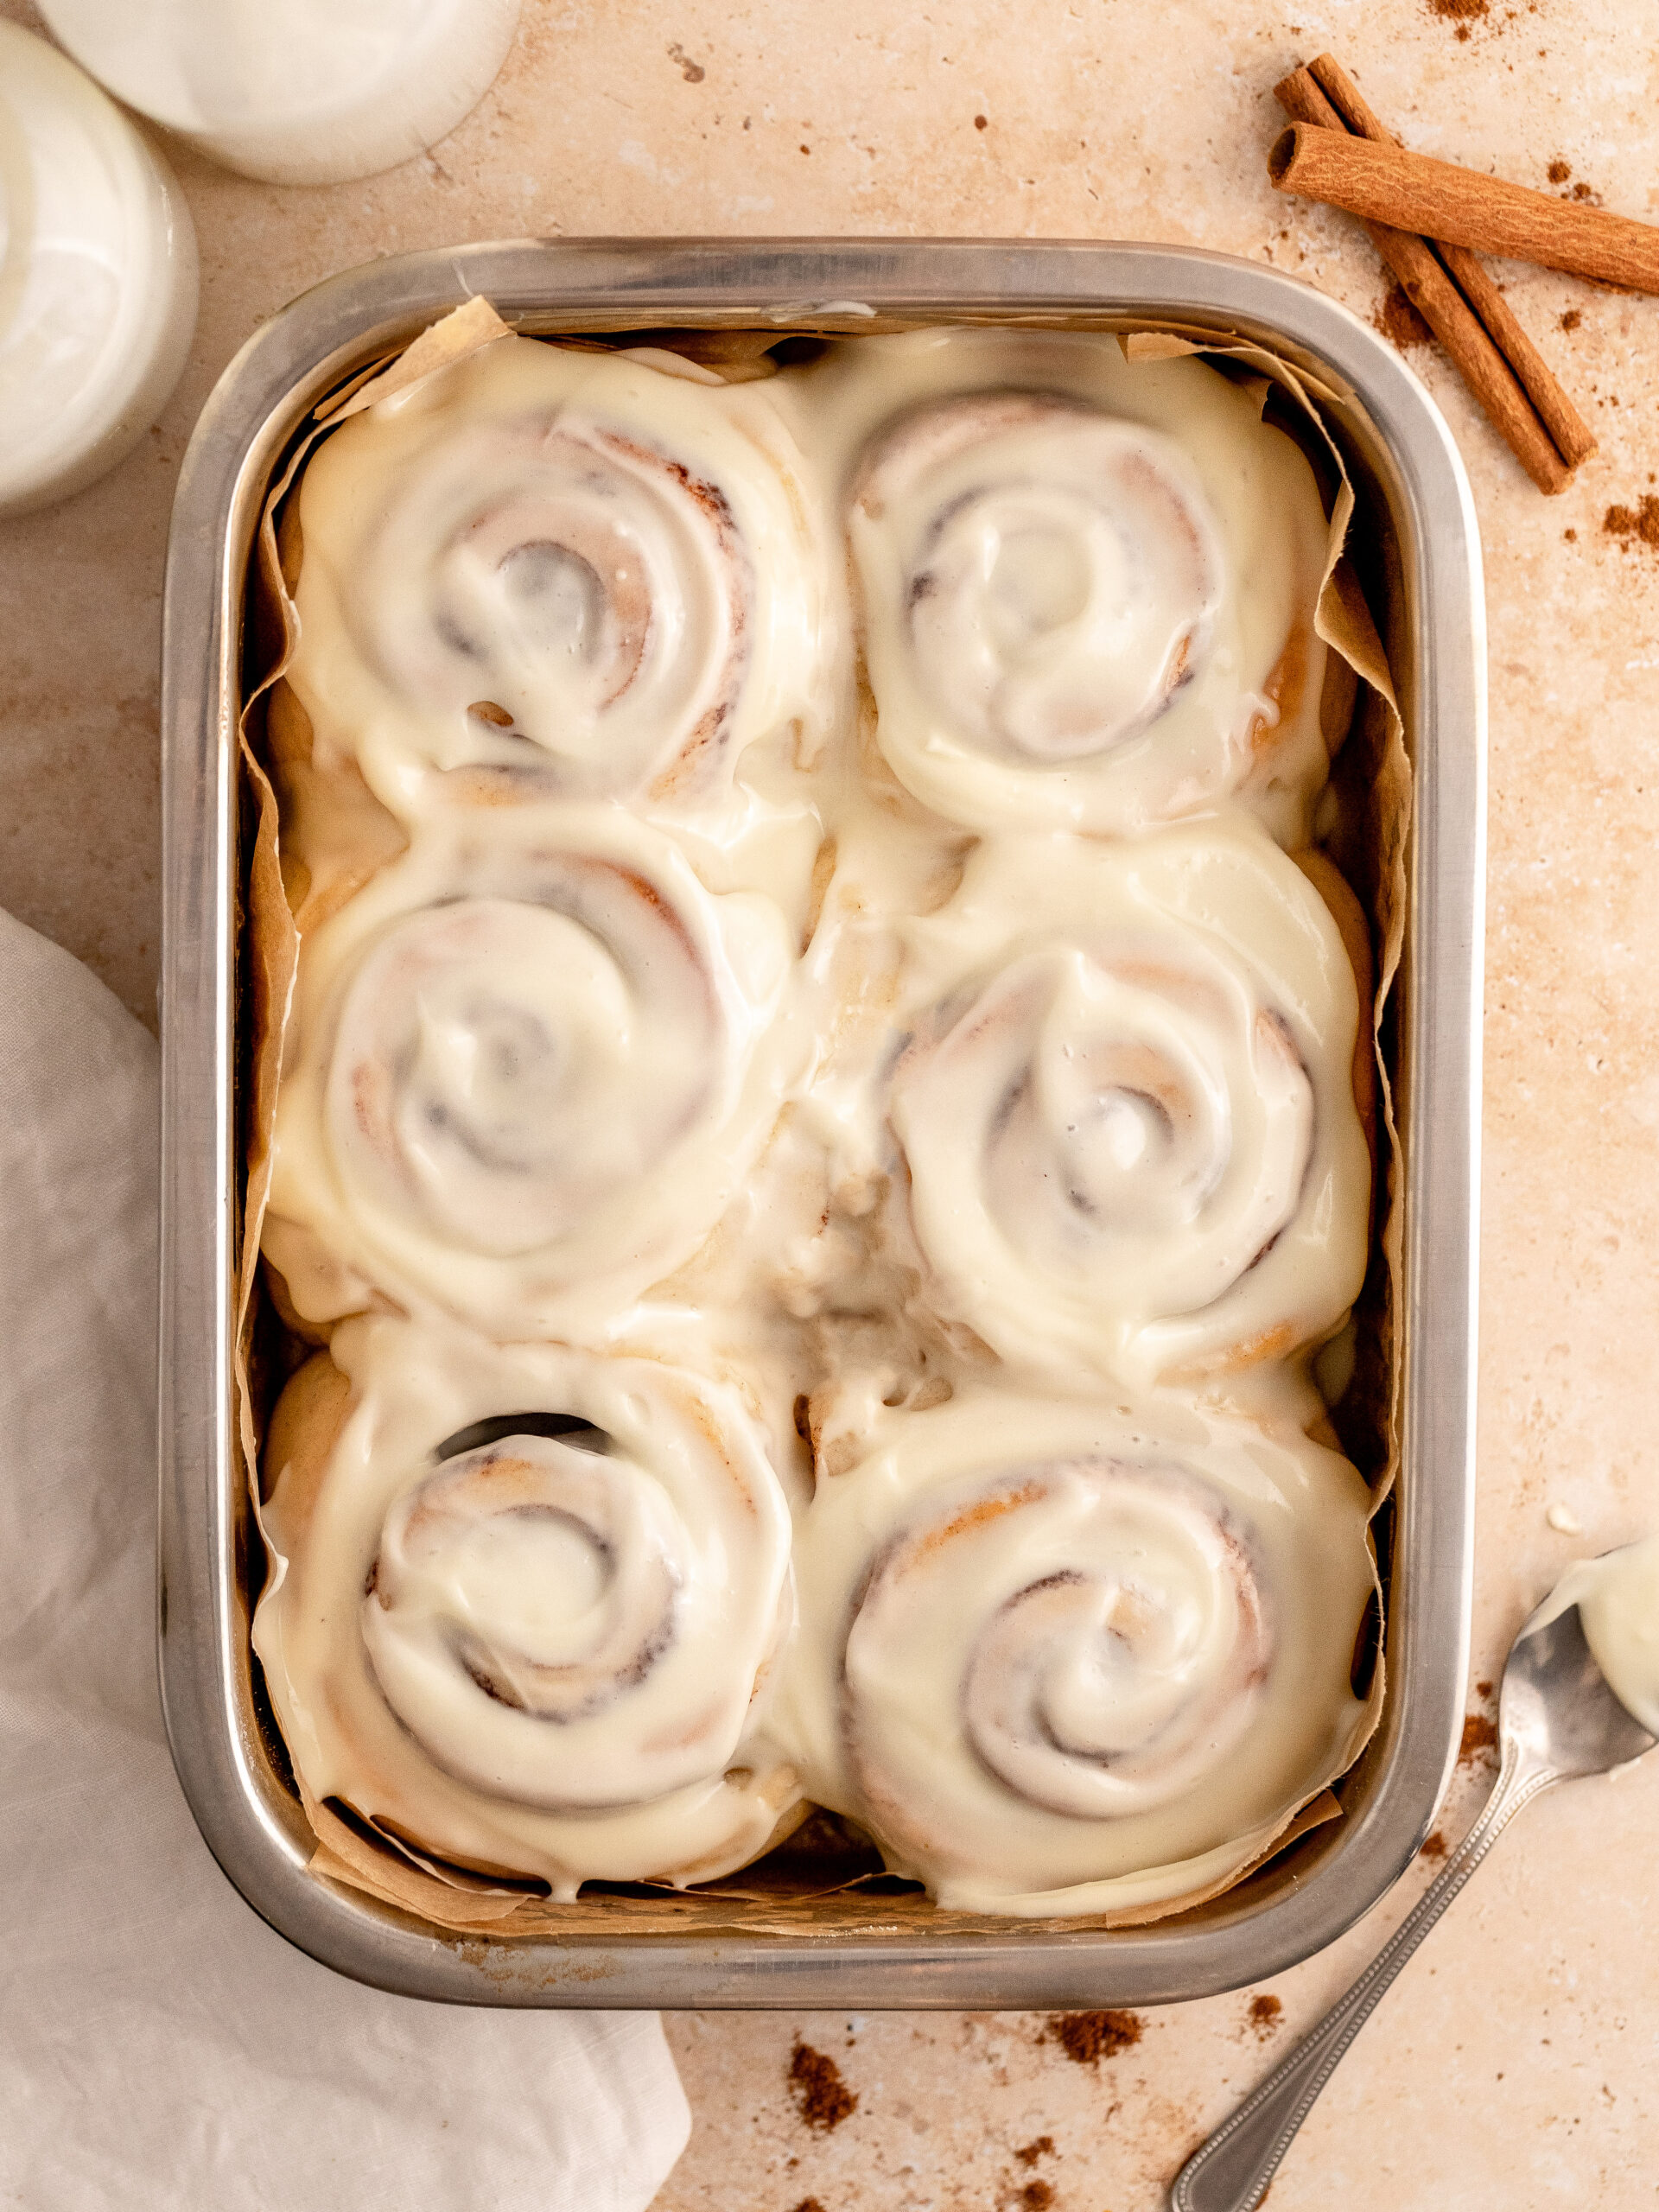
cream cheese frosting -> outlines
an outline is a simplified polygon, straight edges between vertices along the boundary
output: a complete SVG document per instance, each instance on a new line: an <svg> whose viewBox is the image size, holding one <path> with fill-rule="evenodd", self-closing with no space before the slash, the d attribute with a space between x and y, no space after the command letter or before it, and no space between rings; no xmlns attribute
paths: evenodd
<svg viewBox="0 0 1659 2212"><path fill-rule="evenodd" d="M568 1898L584 1878L710 1879L760 1850L800 1796L794 1773L757 1734L791 1610L790 1516L753 1417L733 1390L654 1362L608 1358L553 1346L493 1347L458 1331L383 1318L346 1324L330 1350L351 1390L336 1434L303 1416L272 1423L280 1452L263 1522L277 1569L260 1603L252 1633L286 1741L315 1799L337 1798L418 1852L541 1878Z"/></svg>
<svg viewBox="0 0 1659 2212"><path fill-rule="evenodd" d="M1659 1533L1571 1567L1528 1625L1539 1627L1577 1605L1589 1649L1616 1695L1643 1727L1659 1737Z"/></svg>
<svg viewBox="0 0 1659 2212"><path fill-rule="evenodd" d="M784 1015L792 951L781 913L760 893L708 893L676 846L618 809L521 808L502 813L456 810L418 827L409 849L318 931L306 945L276 1122L266 1249L305 1319L325 1322L366 1304L372 1285L411 1306L441 1305L505 1338L581 1330L687 1258L718 1218L810 1064L812 1040Z"/></svg>
<svg viewBox="0 0 1659 2212"><path fill-rule="evenodd" d="M1326 554L1326 519L1310 465L1289 437L1262 420L1262 381L1236 384L1192 359L1128 363L1115 342L1074 333L933 330L860 340L777 395L846 503L868 678L877 704L880 748L905 785L947 818L987 832L1014 825L1126 835L1236 798L1288 847L1307 842L1311 804L1329 770L1320 711L1328 653L1313 623Z"/></svg>
<svg viewBox="0 0 1659 2212"><path fill-rule="evenodd" d="M802 1620L771 1726L815 1797L868 1825L893 1870L921 1878L946 1906L1032 1916L1135 1910L1224 1883L1261 1853L1296 1808L1350 1762L1367 1722L1351 1679L1362 1618L1375 1591L1366 1488L1351 1465L1286 1424L1255 1424L1163 1398L1130 1410L981 1388L928 1412L874 1412L853 1466L822 1481L796 1543Z"/></svg>
<svg viewBox="0 0 1659 2212"><path fill-rule="evenodd" d="M305 468L298 501L304 556L295 594L300 639L287 676L314 723L321 762L354 758L381 801L405 818L443 796L499 803L505 796L620 798L695 819L720 813L744 748L784 728L819 728L830 699L823 668L828 578L802 458L762 386L729 385L682 361L671 374L638 359L507 337L357 416L326 441Z"/></svg>
<svg viewBox="0 0 1659 2212"><path fill-rule="evenodd" d="M1302 1356L1341 1326L1367 1264L1371 1162L1352 1079L1365 1014L1342 931L1297 861L1328 766L1314 612L1327 537L1313 472L1245 383L1192 361L1128 364L1113 340L1045 332L926 332L861 340L734 387L677 359L499 340L344 423L301 476L291 725L323 811L360 775L394 826L307 916L281 1077L264 1246L285 1313L332 1344L344 1426L270 1462L274 1575L256 1626L284 1733L312 1796L341 1800L414 1855L547 1880L699 1878L745 1863L806 1793L872 1827L893 1863L950 1904L1014 1914L1154 1912L1233 1878L1351 1757L1370 1721L1347 1669L1374 1584L1361 1478L1303 1433L1320 1413Z"/></svg>
<svg viewBox="0 0 1659 2212"><path fill-rule="evenodd" d="M908 1173L909 1213L931 1275L929 1296L1008 1360L1048 1372L1084 1367L1135 1385L1277 1358L1338 1325L1363 1282L1368 1251L1370 1159L1351 1080L1359 1012L1354 973L1336 925L1313 884L1245 817L1120 844L1013 836L986 842L970 857L958 892L933 916L906 926L907 1037L891 1079L891 1114Z"/></svg>

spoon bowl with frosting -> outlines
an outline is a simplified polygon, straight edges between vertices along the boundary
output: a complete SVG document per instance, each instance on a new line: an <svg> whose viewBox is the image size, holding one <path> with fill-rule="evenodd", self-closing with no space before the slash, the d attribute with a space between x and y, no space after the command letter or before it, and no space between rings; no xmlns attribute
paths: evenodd
<svg viewBox="0 0 1659 2212"><path fill-rule="evenodd" d="M1173 2212L1255 2212L1295 2134L1336 2066L1402 1968L1516 1814L1557 1782L1610 1771L1649 1751L1659 1738L1659 1535L1575 1565L1526 1622L1510 1652L1499 1697L1499 1779L1480 1817L1381 1953L1313 2031L1185 2164L1170 2191Z"/></svg>

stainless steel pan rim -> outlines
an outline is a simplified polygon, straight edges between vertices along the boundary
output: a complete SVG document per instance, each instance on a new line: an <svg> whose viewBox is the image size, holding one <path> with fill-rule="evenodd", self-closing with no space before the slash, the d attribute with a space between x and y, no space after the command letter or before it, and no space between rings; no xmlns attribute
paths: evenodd
<svg viewBox="0 0 1659 2212"><path fill-rule="evenodd" d="M1423 1841L1452 1765L1461 1730L1471 1572L1484 791L1484 623L1478 531L1466 477L1443 418L1401 359L1350 312L1278 270L1188 248L1088 243L696 240L505 243L396 257L328 281L260 327L225 373L204 410L183 464L169 537L163 620L163 965L159 1657L174 1762L197 1821L226 1876L268 1923L314 1957L358 1980L426 1999L512 2005L1052 2008L1192 1999L1277 1974L1333 1940L1381 1897ZM235 1172L232 1118L237 712L246 559L271 465L313 400L341 376L475 293L532 331L817 320L857 330L874 311L935 319L1057 314L1128 323L1166 319L1268 341L1347 394L1333 411L1394 522L1409 647L1402 680L1419 791L1402 1002L1413 1072L1408 1113L1404 1452L1389 1635L1392 1686L1382 1728L1355 1773L1347 1815L1209 1908L1139 1929L1053 1932L1014 1923L994 1935L931 1936L892 1924L812 1933L457 1938L307 1872L311 1835L263 1737L251 1694L231 1386Z"/></svg>

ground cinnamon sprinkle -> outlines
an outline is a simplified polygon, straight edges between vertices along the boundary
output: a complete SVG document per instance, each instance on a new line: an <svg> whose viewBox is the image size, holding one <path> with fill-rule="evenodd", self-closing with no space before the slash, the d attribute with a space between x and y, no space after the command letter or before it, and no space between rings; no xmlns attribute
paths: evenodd
<svg viewBox="0 0 1659 2212"><path fill-rule="evenodd" d="M1548 181L1552 184L1558 185L1565 183L1570 179L1572 173L1570 165L1564 160L1558 158L1549 162L1547 171Z"/></svg>
<svg viewBox="0 0 1659 2212"><path fill-rule="evenodd" d="M824 2209L820 2201L815 2196L809 2196L792 2208L792 2212L824 2212Z"/></svg>
<svg viewBox="0 0 1659 2212"><path fill-rule="evenodd" d="M1250 2023L1260 2039L1266 2040L1281 2024L1283 2008L1281 2001L1271 1993L1264 1993L1254 1999L1249 2008Z"/></svg>
<svg viewBox="0 0 1659 2212"><path fill-rule="evenodd" d="M1074 2063L1096 2065L1102 2057L1112 2057L1139 2043L1143 2034L1143 2023L1134 2012L1108 2009L1052 2016L1045 2036L1058 2041Z"/></svg>
<svg viewBox="0 0 1659 2212"><path fill-rule="evenodd" d="M1490 1717L1475 1713L1465 1719L1459 1754L1459 1765L1471 1765L1478 1756L1495 1748L1497 1741L1497 1726Z"/></svg>
<svg viewBox="0 0 1659 2212"><path fill-rule="evenodd" d="M1396 283L1390 283L1374 317L1375 325L1402 351L1430 341L1431 329L1403 289Z"/></svg>
<svg viewBox="0 0 1659 2212"><path fill-rule="evenodd" d="M1438 1831L1433 1831L1426 1840L1420 1851L1420 1856L1431 1861L1443 1860L1446 1856L1447 1848L1445 1840Z"/></svg>
<svg viewBox="0 0 1659 2212"><path fill-rule="evenodd" d="M802 2120L809 2127L827 2133L840 2125L857 2107L858 2097L846 2087L835 2061L798 2038L793 2047L788 2077Z"/></svg>
<svg viewBox="0 0 1659 2212"><path fill-rule="evenodd" d="M1041 2157L1053 2155L1054 2145L1052 2136L1045 2133L1028 2144L1016 2150L1014 2157L1025 2166L1034 2166Z"/></svg>
<svg viewBox="0 0 1659 2212"><path fill-rule="evenodd" d="M1659 550L1659 499L1651 493L1643 494L1636 508L1622 505L1609 505L1604 516L1602 526L1604 531L1619 540L1627 548L1637 543Z"/></svg>
<svg viewBox="0 0 1659 2212"><path fill-rule="evenodd" d="M1564 332L1569 333L1579 328L1582 321L1581 311L1576 308L1569 308L1562 313L1560 318L1560 327Z"/></svg>
<svg viewBox="0 0 1659 2212"><path fill-rule="evenodd" d="M1034 2179L1025 2185L1019 2194L1018 2202L1027 2212L1046 2212L1054 2201L1054 2191L1051 2184L1041 2179Z"/></svg>
<svg viewBox="0 0 1659 2212"><path fill-rule="evenodd" d="M1489 0L1427 0L1427 12L1441 20L1452 22L1455 26L1455 36L1460 41L1466 41L1471 36L1471 26L1475 21L1487 17L1490 11Z"/></svg>

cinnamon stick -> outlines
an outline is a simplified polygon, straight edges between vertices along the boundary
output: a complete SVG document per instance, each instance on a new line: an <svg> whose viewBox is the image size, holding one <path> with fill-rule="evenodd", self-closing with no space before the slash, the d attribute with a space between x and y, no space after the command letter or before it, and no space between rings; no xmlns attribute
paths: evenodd
<svg viewBox="0 0 1659 2212"><path fill-rule="evenodd" d="M1454 363L1491 423L1540 489L1553 495L1566 489L1569 471L1507 360L1422 237L1372 220L1363 223L1372 244ZM1274 89L1281 107L1311 133L1319 130L1346 143L1351 142L1342 118L1308 69L1298 69Z"/></svg>
<svg viewBox="0 0 1659 2212"><path fill-rule="evenodd" d="M1575 467L1596 451L1597 440L1539 353L1483 264L1466 245L1437 241L1437 253L1510 365L1569 468ZM1400 143L1371 109L1357 86L1333 55L1324 53L1308 65L1308 72L1342 122L1357 135L1386 145ZM1312 115L1292 119L1313 121Z"/></svg>
<svg viewBox="0 0 1659 2212"><path fill-rule="evenodd" d="M1644 293L1659 295L1659 229L1400 148L1297 123L1281 135L1268 153L1269 175L1278 188L1344 209L1363 218L1503 257L1516 258Z"/></svg>

